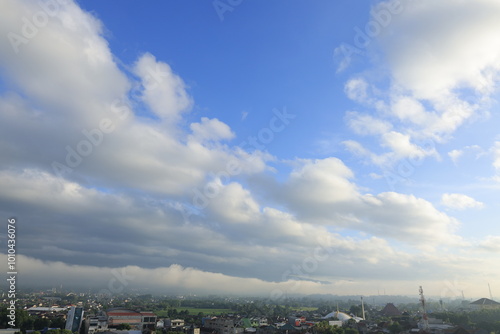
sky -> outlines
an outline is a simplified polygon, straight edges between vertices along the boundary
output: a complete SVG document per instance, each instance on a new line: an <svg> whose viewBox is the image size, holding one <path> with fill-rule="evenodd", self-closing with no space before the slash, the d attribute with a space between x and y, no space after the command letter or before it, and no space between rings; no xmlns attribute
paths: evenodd
<svg viewBox="0 0 500 334"><path fill-rule="evenodd" d="M417 296L420 285L428 295L452 299L490 297L499 296L500 212L500 117L499 113L500 53L500 3L496 0L390 0L286 1L244 0L186 1L6 0L0 2L0 215L5 227L0 236L2 260L6 264L8 218L16 218L16 247L19 286L81 286L112 294L138 288L161 293L257 295L277 299L293 294L374 295L380 293Z"/></svg>

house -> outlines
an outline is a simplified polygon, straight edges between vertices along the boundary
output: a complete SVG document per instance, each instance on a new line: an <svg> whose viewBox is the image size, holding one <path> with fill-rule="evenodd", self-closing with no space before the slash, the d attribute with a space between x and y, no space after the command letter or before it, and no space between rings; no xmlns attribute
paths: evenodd
<svg viewBox="0 0 500 334"><path fill-rule="evenodd" d="M401 311L392 303L387 303L383 310L379 313L381 313L381 315L389 317L400 316L402 315Z"/></svg>
<svg viewBox="0 0 500 334"><path fill-rule="evenodd" d="M136 329L141 330L148 328L153 330L155 327L157 318L155 314L151 312L141 312L127 309L117 308L106 310L106 314L108 321L108 327L116 327L121 324L127 324Z"/></svg>
<svg viewBox="0 0 500 334"><path fill-rule="evenodd" d="M214 318L210 319L206 319L204 322L204 327L213 331L215 331L219 334L240 334L244 332L244 330L242 327L238 327L233 319L221 318Z"/></svg>
<svg viewBox="0 0 500 334"><path fill-rule="evenodd" d="M107 317L103 316L92 316L94 317L89 317L89 332L93 332L98 331L107 330L108 326L107 319Z"/></svg>
<svg viewBox="0 0 500 334"><path fill-rule="evenodd" d="M495 309L500 309L500 303L497 302L493 300L486 298L482 298L471 303L470 302L469 307L474 310L479 310L490 309L488 310Z"/></svg>

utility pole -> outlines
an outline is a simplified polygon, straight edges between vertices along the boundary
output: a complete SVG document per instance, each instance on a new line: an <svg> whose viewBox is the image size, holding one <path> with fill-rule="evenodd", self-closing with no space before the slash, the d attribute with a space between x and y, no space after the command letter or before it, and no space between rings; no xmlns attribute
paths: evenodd
<svg viewBox="0 0 500 334"><path fill-rule="evenodd" d="M365 312L364 305L363 297L361 295L361 300L362 312L362 316L363 320L366 320L365 316Z"/></svg>

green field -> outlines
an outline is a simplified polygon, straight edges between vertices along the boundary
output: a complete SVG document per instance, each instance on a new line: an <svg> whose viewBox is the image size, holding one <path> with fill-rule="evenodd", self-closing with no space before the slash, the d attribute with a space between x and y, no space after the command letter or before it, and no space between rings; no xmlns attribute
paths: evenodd
<svg viewBox="0 0 500 334"><path fill-rule="evenodd" d="M292 307L291 309L295 311L315 311L319 309L316 307Z"/></svg>
<svg viewBox="0 0 500 334"><path fill-rule="evenodd" d="M196 315L200 312L202 312L205 316L210 315L219 315L225 313L233 313L234 311L230 309L217 309L203 308L181 307L175 307L171 309L176 309L178 313L179 312L186 310L188 311L190 315ZM160 317L166 317L167 315L167 310L161 310L159 311L155 311L155 314Z"/></svg>

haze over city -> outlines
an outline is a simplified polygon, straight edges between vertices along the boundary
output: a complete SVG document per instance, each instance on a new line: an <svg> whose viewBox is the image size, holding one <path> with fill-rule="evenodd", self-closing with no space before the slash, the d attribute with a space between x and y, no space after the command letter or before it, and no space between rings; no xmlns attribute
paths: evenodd
<svg viewBox="0 0 500 334"><path fill-rule="evenodd" d="M498 223L500 178L500 120L498 99L500 75L500 3L496 0L442 0L194 1L4 0L0 4L0 215L4 222L15 216L18 288L67 286L119 292L135 289L173 293L249 295L274 297L302 294L367 295L417 295L419 286L424 286L427 295L455 299L500 296L500 227ZM1 232L1 261L7 263L6 230Z"/></svg>

